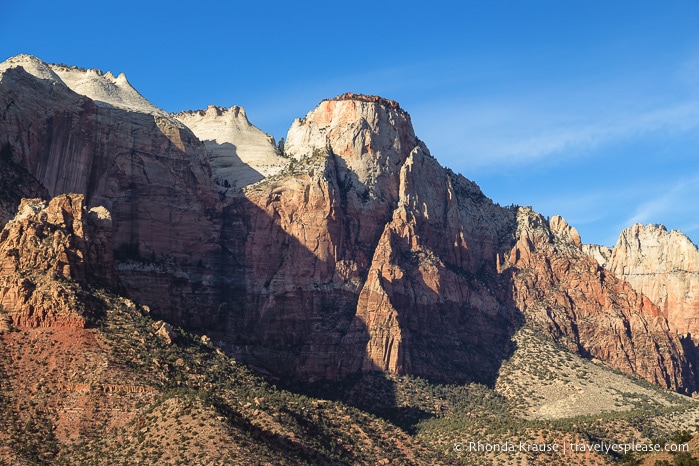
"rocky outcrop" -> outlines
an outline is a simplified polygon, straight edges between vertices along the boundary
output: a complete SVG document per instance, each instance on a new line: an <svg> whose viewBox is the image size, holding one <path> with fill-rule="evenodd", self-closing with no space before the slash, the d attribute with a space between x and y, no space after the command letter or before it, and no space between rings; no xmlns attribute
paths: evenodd
<svg viewBox="0 0 699 466"><path fill-rule="evenodd" d="M48 202L37 199L26 199L22 201L17 215L5 227L0 234L0 304L15 327L40 327L54 326L84 327L87 310L78 296L79 290L72 283L85 284L88 280L114 287L115 281L112 256L111 220L107 211L102 208L85 209L83 195L60 195Z"/></svg>
<svg viewBox="0 0 699 466"><path fill-rule="evenodd" d="M226 312L236 353L275 371L291 370L309 377L338 377L345 366L339 359L354 360L358 355L341 355L342 341L356 313L357 299L385 224L390 220L398 198L399 170L413 148L419 144L413 132L407 113L378 102L348 101L324 101L304 119L295 121L288 133L286 151L293 161L283 173L244 189L244 198L236 199L225 212L224 251L230 251L229 267L225 274L231 281L226 293L227 303L245 303L243 310ZM292 347L297 349L280 357L279 347Z"/></svg>
<svg viewBox="0 0 699 466"><path fill-rule="evenodd" d="M240 188L256 182L268 176L278 174L288 163L288 159L283 157L275 145L273 137L263 132L250 123L243 108L236 105L227 109L211 105L205 110L182 112L173 116L188 127L206 146L209 152L209 159L214 176L220 191L233 195L238 191L234 188Z"/></svg>
<svg viewBox="0 0 699 466"><path fill-rule="evenodd" d="M361 370L377 370L418 375L435 380L493 382L500 364L511 349L510 335L522 323L521 314L513 305L509 290L495 268L496 253L510 244L509 228L513 223L513 212L494 205L475 184L442 168L422 147L418 146L410 154L400 171L399 198L391 219L386 225L374 253L368 275L359 295L356 316L347 339L364 352Z"/></svg>
<svg viewBox="0 0 699 466"><path fill-rule="evenodd" d="M660 386L690 393L695 387L680 339L672 332L660 309L644 296L634 291L630 285L604 270L580 249L579 236L569 234L569 230L563 219L554 217L548 222L530 209L520 209L518 216L517 242L508 257L504 257L500 268L504 272L510 269L517 271L512 275L516 305L530 320L534 326L571 350L585 356L600 360L624 372L638 375Z"/></svg>
<svg viewBox="0 0 699 466"><path fill-rule="evenodd" d="M613 249L607 246L602 245L590 244L582 244L581 249L582 247L583 252L597 261L602 267L606 267L612 254Z"/></svg>
<svg viewBox="0 0 699 466"><path fill-rule="evenodd" d="M164 341L168 345L172 344L177 338L177 335L171 325L165 322L161 321L157 321L152 324L153 329L155 330L155 334Z"/></svg>
<svg viewBox="0 0 699 466"><path fill-rule="evenodd" d="M699 251L689 238L679 231L668 231L663 225L645 225L636 224L622 231L611 253L605 257L606 261L599 261L609 272L631 284L635 290L646 296L658 306L674 331L683 336L690 336L699 345Z"/></svg>

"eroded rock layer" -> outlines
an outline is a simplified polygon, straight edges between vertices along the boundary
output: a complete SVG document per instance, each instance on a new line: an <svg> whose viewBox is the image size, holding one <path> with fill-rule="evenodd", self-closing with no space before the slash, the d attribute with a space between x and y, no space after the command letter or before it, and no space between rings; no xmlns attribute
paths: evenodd
<svg viewBox="0 0 699 466"><path fill-rule="evenodd" d="M4 147L12 162L22 167L45 187L49 197L65 193L82 193L88 207L102 205L111 212L113 221L113 242L122 284L135 296L165 314L185 316L170 309L189 309L196 317L198 299L191 283L211 283L218 260L220 229L220 203L212 178L205 147L184 125L150 104L133 89L123 76L118 78L93 70L82 70L61 65L49 65L34 57L19 55L0 65L0 147Z"/></svg>
<svg viewBox="0 0 699 466"><path fill-rule="evenodd" d="M414 374L444 381L476 380L491 383L510 347L510 335L526 318L536 322L539 328L571 349L669 388L692 390L692 382L682 348L656 306L622 282L604 274L595 262L582 253L579 234L558 216L547 222L532 211L500 208L484 196L475 184L441 167L414 135L408 116L395 102L350 95L323 102L303 119L294 122L287 138L287 153L296 160L285 172L245 189L245 197L227 210L225 248L237 262L225 276L232 277L229 300L246 303L228 314L232 351L258 366L306 379L335 378L364 369Z"/></svg>
<svg viewBox="0 0 699 466"><path fill-rule="evenodd" d="M109 213L103 208L99 207L86 211L83 195L74 194L58 196L49 202L38 199L24 199L17 214L0 233L0 303L4 313L14 326L31 328L64 326L81 328L85 324L83 304L78 298L78 292L71 283L85 284L88 276L94 281L113 287L115 279L112 256L111 219Z"/></svg>
<svg viewBox="0 0 699 466"><path fill-rule="evenodd" d="M553 217L550 222L529 209L521 209L518 215L518 240L510 255L503 260L502 270L514 269L513 281L517 307L529 317L535 326L568 348L585 356L600 360L624 372L635 374L664 387L690 392L694 389L691 371L680 340L670 328L660 309L646 297L637 292L626 282L607 272L581 250L579 235L559 217Z"/></svg>

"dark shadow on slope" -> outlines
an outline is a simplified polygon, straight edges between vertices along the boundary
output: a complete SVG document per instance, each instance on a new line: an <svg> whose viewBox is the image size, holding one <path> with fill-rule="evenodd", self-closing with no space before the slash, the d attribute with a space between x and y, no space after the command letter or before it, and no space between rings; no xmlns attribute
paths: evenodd
<svg viewBox="0 0 699 466"><path fill-rule="evenodd" d="M204 143L209 153L209 161L216 184L219 186L219 190L224 192L229 189L239 189L264 179L263 175L249 165L242 161L238 154L236 145L227 142L220 144L213 140L205 140Z"/></svg>
<svg viewBox="0 0 699 466"><path fill-rule="evenodd" d="M417 434L417 425L422 421L436 416L434 406L427 406L418 399L401 402L396 398L399 388L395 379L382 372L374 371L370 372L351 374L338 381L320 381L312 383L291 382L281 383L281 387L293 392L320 399L325 399L340 402L372 414L394 424L410 434Z"/></svg>
<svg viewBox="0 0 699 466"><path fill-rule="evenodd" d="M333 282L336 262L322 260L282 227L284 211L276 208L292 193L275 187L264 194L269 197L258 205L245 198L236 199L224 212L223 256L220 275L230 280L221 286L222 310L207 331L219 330L215 335L233 355L259 370L275 383L296 392L341 401L376 414L412 432L419 421L436 415L435 408L397 400L395 381L380 371L370 371L365 363L370 335L365 322L356 315L360 289L350 290ZM403 277L383 284L384 289L390 289L390 300L404 335L405 354L410 363L403 366L400 373L424 378L433 383L461 384L475 381L493 388L502 362L510 357L515 348L512 336L525 320L516 308L512 294L512 268L501 274L497 272L495 255L510 250L513 232L499 232L492 240L493 255L485 257L471 271L450 259L444 249L453 247L451 238L446 238L434 225L422 224L418 228L434 228L430 245L440 260L425 256L425 249L415 250L406 237L396 235L390 240L396 252L391 262L405 272ZM357 246L356 235L361 219L347 213L348 197L358 195L351 187L355 181L351 176L339 176L331 169L330 193L341 208L336 224L328 226L331 238L346 249L337 250L337 258L349 258ZM460 289L467 300L449 299L427 283L423 272L427 266L437 268L440 283L452 289ZM373 255L385 225L376 227L369 260ZM481 195L471 195L475 204L491 202ZM460 257L473 253L462 247L451 256ZM510 211L489 205L492 210L511 216ZM362 283L366 281L370 261L361 274ZM389 222L395 206L390 205L385 221Z"/></svg>
<svg viewBox="0 0 699 466"><path fill-rule="evenodd" d="M689 369L689 373L694 375L694 386L699 388L699 347L696 346L691 334L687 334L686 336L679 336Z"/></svg>
<svg viewBox="0 0 699 466"><path fill-rule="evenodd" d="M35 198L48 199L48 193L45 187L22 166L16 163L13 159L13 148L7 141L0 149L0 229L17 213L17 209L22 198ZM6 140L0 134L0 141Z"/></svg>
<svg viewBox="0 0 699 466"><path fill-rule="evenodd" d="M222 246L219 275L222 279L219 289L220 306L214 320L209 320L205 331L214 331L211 336L223 342L232 354L275 378L314 379L325 378L338 379L353 355L346 355L341 352L341 341L349 330L356 311L358 291L333 282L335 262L321 258L283 228L280 216L285 213L274 206L281 201L278 194L269 193L266 211L242 196L234 198L230 206L224 209Z"/></svg>
<svg viewBox="0 0 699 466"><path fill-rule="evenodd" d="M503 276L498 274L493 263L482 263L475 273L444 261L444 267L435 267L435 260L428 255L433 251L414 251L405 236L393 235L392 241L399 252L395 256L396 265L404 272L402 277L384 285L394 291L390 301L396 311L399 324L403 331L403 343L406 348L404 373L422 377L437 383L481 383L492 388L496 382L501 364L512 355L516 346L511 337L524 323L524 318L515 306L510 293L509 274ZM425 280L430 273L434 273L433 267L437 269L438 284L447 290L442 294L434 289L435 283L428 284ZM459 290L456 296L448 290Z"/></svg>

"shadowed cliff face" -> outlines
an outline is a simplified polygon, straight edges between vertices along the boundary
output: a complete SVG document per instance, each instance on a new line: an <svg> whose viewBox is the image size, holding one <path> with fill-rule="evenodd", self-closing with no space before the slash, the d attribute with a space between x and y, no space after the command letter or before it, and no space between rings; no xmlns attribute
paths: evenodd
<svg viewBox="0 0 699 466"><path fill-rule="evenodd" d="M39 197L43 199L48 199L48 192L23 166L16 163L12 158L12 147L8 143L0 144L0 226L5 225L15 214L22 198ZM2 135L0 135L0 140L3 140Z"/></svg>
<svg viewBox="0 0 699 466"><path fill-rule="evenodd" d="M32 75L21 66L5 69L0 76L0 143L7 147L13 161L46 187L50 196L72 192L82 193L88 206L104 205L113 215L113 240L121 284L134 295L165 315L181 316L185 324L189 313L197 315L209 302L198 305L192 282L213 282L212 274L218 263L221 205L212 180L204 146L187 128L162 112L154 114L141 113L94 101L71 90L43 62L26 58L21 63L32 70Z"/></svg>
<svg viewBox="0 0 699 466"><path fill-rule="evenodd" d="M228 310L229 330L224 336L236 354L271 372L308 380L339 378L358 371L385 371L418 375L440 381L477 381L491 384L512 347L510 336L527 319L552 338L587 357L598 358L627 373L636 374L668 388L692 390L680 342L668 332L667 325L655 306L612 277L603 277L598 267L581 252L579 235L558 216L548 222L532 211L502 208L490 202L473 183L442 168L414 136L406 113L385 101L349 97L325 102L291 127L286 150L297 160L283 173L252 186L226 212L223 248L230 253L228 303L238 302Z"/></svg>

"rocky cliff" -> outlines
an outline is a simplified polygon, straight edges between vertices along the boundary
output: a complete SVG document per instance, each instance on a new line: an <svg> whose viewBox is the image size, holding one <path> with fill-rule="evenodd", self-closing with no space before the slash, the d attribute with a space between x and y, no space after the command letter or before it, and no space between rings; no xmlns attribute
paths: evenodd
<svg viewBox="0 0 699 466"><path fill-rule="evenodd" d="M236 106L226 109L211 105L204 111L188 111L173 115L176 119L186 125L206 146L210 154L209 159L216 183L220 186L219 190L231 195L236 193L236 188L241 188L271 175L279 173L288 163L288 159L282 157L274 142L273 137L263 132L250 123L243 108Z"/></svg>
<svg viewBox="0 0 699 466"><path fill-rule="evenodd" d="M528 317L533 325L569 349L581 355L603 361L624 372L636 374L661 386L691 392L694 388L690 366L679 338L670 328L660 309L647 298L634 290L629 284L606 271L582 251L579 234L560 217L555 216L548 222L540 215L528 209L520 209L518 216L517 242L509 255L503 258L499 268L504 271L514 267L513 282L517 307ZM653 354L652 362L647 358Z"/></svg>
<svg viewBox="0 0 699 466"><path fill-rule="evenodd" d="M286 152L295 160L284 173L244 189L245 196L226 211L224 249L231 253L229 301L245 304L227 312L231 350L254 365L305 379L336 378L353 372L377 370L413 374L444 381L493 381L500 364L511 349L510 336L526 319L537 323L540 329L572 350L606 362L622 371L638 374L665 387L691 391L693 386L681 345L656 307L623 283L607 275L581 251L580 236L558 216L547 222L532 211L502 208L489 201L474 183L441 167L414 134L408 116L396 103L373 97L346 95L323 102L304 118L295 121L288 134Z"/></svg>
<svg viewBox="0 0 699 466"><path fill-rule="evenodd" d="M207 341L150 318L148 309L103 288L113 286L110 212L101 207L86 209L83 194L68 194L47 201L26 198L0 235L0 464L94 464L133 463L242 464L256 457L270 464L382 464L389 452L401 452L413 464L445 464L447 460L390 423L338 403L316 400L275 389Z"/></svg>
<svg viewBox="0 0 699 466"><path fill-rule="evenodd" d="M646 296L657 305L668 320L672 330L683 336L690 336L696 345L699 341L698 337L699 333L699 250L686 235L679 231L668 231L663 225L644 225L636 224L622 231L614 248L596 258L605 269L631 284L635 290Z"/></svg>
<svg viewBox="0 0 699 466"><path fill-rule="evenodd" d="M103 205L112 213L114 247L122 284L133 294L165 313L172 309L191 309L196 318L197 299L191 283L210 283L218 260L220 229L220 206L218 193L212 179L206 148L183 124L149 103L133 89L123 75L115 78L109 73L47 64L34 57L21 55L0 64L0 144L10 154L12 162L20 166L47 189L45 193L51 196L72 192L82 193L88 207ZM173 312L185 320L184 311Z"/></svg>
<svg viewBox="0 0 699 466"><path fill-rule="evenodd" d="M6 224L0 235L0 305L13 326L23 328L68 326L82 328L85 324L85 316L91 310L85 309L78 296L78 291L71 283L85 284L88 276L95 282L110 286L115 285L110 215L103 207L86 210L83 194L59 195L49 202L38 199L26 199L22 201L17 215Z"/></svg>
<svg viewBox="0 0 699 466"><path fill-rule="evenodd" d="M252 128L241 109L210 109L205 112L173 117L148 105L123 77L44 63L34 57L20 56L0 65L0 138L14 162L43 184L51 196L65 192L81 192L88 208L102 203L112 211L114 255L120 285L131 297L153 306L154 313L172 323L207 333L230 352L277 377L292 377L307 381L338 378L368 370L417 375L444 382L475 381L492 384L502 362L512 351L512 335L526 320L572 350L671 389L693 390L693 383L682 350L657 307L601 269L581 251L579 235L558 216L548 222L529 209L501 208L486 197L475 183L440 166L414 133L409 116L397 103L378 97L348 94L326 100L291 126L286 141L284 168L269 139ZM221 195L221 184L241 168L253 170L257 159L268 176L251 184L253 177L233 196ZM227 144L250 154L249 164L235 166L228 151L216 151ZM72 266L62 271L73 276L79 268ZM205 146L194 133L211 142Z"/></svg>

